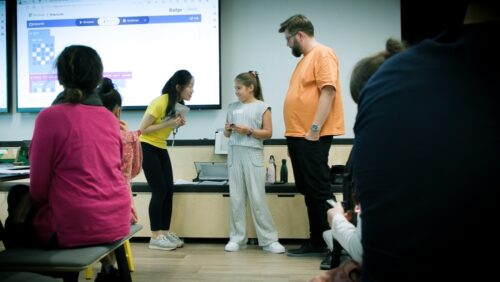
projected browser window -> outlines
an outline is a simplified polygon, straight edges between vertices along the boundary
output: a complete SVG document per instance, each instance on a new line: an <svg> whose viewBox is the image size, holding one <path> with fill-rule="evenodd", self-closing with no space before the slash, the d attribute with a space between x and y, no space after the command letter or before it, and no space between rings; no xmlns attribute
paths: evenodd
<svg viewBox="0 0 500 282"><path fill-rule="evenodd" d="M19 0L17 4L17 54L18 88L17 107L19 111L37 111L48 106L62 89L57 80L55 61L59 53L67 46L75 44L87 45L95 49L101 56L104 66L104 75L112 79L123 97L123 107L131 109L143 109L155 98L159 96L165 83L176 70L183 69L189 70L195 78L195 92L191 101L186 104L193 108L220 108L220 89L219 4L218 0L109 0L105 1L83 0Z"/></svg>
<svg viewBox="0 0 500 282"><path fill-rule="evenodd" d="M6 27L6 1L0 0L0 112L8 112L7 84L7 50Z"/></svg>

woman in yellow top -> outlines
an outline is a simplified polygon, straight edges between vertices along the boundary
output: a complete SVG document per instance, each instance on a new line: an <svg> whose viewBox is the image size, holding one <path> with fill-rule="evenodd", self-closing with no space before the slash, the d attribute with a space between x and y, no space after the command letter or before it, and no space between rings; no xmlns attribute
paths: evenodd
<svg viewBox="0 0 500 282"><path fill-rule="evenodd" d="M148 183L152 191L152 195L149 206L149 215L152 234L148 248L163 250L173 250L184 245L177 235L169 231L171 220L173 201L173 174L171 162L168 154L166 141L173 130L185 125L185 120L184 116L176 111L176 103L183 104L191 99L193 93L194 79L192 75L186 70L178 70L166 83L162 90L162 95L151 102L146 111L141 122L140 127L142 134L140 138L143 154L143 170Z"/></svg>

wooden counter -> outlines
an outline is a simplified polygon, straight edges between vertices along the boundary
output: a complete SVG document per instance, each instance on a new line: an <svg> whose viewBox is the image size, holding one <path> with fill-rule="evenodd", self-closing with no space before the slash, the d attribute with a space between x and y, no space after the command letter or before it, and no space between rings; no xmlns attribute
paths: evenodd
<svg viewBox="0 0 500 282"><path fill-rule="evenodd" d="M229 185L214 185L184 184L174 186L173 212L171 226L171 230L184 238L228 238L229 234ZM303 196L297 191L293 183L266 185L266 195L269 208L278 231L279 238L288 239L304 239L309 237L308 218ZM147 237L151 236L148 209L151 195L149 186L144 181L132 185L134 201L139 217L139 223L144 227L134 237ZM19 183L13 182L4 183L0 189L0 220L4 222L7 215L7 192L11 186ZM247 233L249 238L256 238L251 212L247 205ZM341 186L334 186L333 191L338 200L342 200Z"/></svg>
<svg viewBox="0 0 500 282"><path fill-rule="evenodd" d="M171 230L183 238L228 238L229 232L229 185L212 185L184 184L174 186L173 213L172 217ZM308 218L303 196L298 193L293 183L286 184L272 184L266 185L266 195L270 211L278 231L279 238L296 239L302 239L309 238ZM133 188L134 200L139 216L139 222L145 227L135 236L142 237L147 237L151 235L149 221L148 208L151 195L147 183L134 183ZM251 212L247 204L247 233L249 238L256 238ZM334 187L334 192L339 192L340 187ZM335 193L338 199L342 195Z"/></svg>

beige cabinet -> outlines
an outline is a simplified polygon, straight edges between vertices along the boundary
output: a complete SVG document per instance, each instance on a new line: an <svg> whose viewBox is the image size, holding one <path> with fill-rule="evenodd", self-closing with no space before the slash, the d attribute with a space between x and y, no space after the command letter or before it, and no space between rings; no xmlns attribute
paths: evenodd
<svg viewBox="0 0 500 282"><path fill-rule="evenodd" d="M175 193L174 198L173 213L171 225L171 231L177 233L180 237L195 238L228 238L229 230L229 194L225 193L210 193L197 192L193 193ZM309 238L309 232L307 214L303 198L303 196L298 194L281 194L267 193L267 199L269 208L278 231L279 238ZM135 236L142 237L146 237L150 236L150 228L148 212L149 201L151 196L150 192L136 192L134 200L138 212L139 222L143 225L143 229ZM249 238L256 238L255 231L249 207L247 207L247 229Z"/></svg>
<svg viewBox="0 0 500 282"><path fill-rule="evenodd" d="M173 213L171 225L171 231L176 232L180 237L187 238L228 238L229 230L229 193L222 193L185 192L174 194L174 200ZM295 193L268 193L266 196L270 211L278 231L278 235L280 239L304 239L309 237L309 231L307 213L303 196ZM150 192L134 192L134 201L139 217L139 222L144 228L135 235L137 237L148 237L151 235L148 211L151 194ZM0 192L0 220L4 223L7 216L7 192ZM249 238L256 238L255 230L250 209L247 206L247 232Z"/></svg>
<svg viewBox="0 0 500 282"><path fill-rule="evenodd" d="M292 193L280 194L269 193L266 195L269 209L275 224L278 231L278 237L284 239L286 238L301 239L309 238L309 229L307 212L303 196L299 194ZM247 209L247 229L249 238L256 238L254 226L249 207Z"/></svg>
<svg viewBox="0 0 500 282"><path fill-rule="evenodd" d="M218 193L175 193L174 198L173 213L170 231L176 232L179 237L204 238L223 238L228 236L228 215L229 199L222 194ZM136 192L134 197L134 201L139 217L139 223L143 225L143 229L135 235L138 237L149 237L151 233L148 210L151 193L147 192Z"/></svg>

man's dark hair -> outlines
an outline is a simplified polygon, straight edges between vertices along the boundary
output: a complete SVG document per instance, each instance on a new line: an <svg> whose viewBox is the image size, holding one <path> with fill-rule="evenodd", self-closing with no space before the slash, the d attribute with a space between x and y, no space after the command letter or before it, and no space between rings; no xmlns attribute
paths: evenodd
<svg viewBox="0 0 500 282"><path fill-rule="evenodd" d="M312 23L306 16L299 14L292 16L286 20L282 23L280 25L279 33L282 33L286 31L284 30L288 30L289 34L293 35L300 31L304 32L305 33L310 36L314 36L314 27Z"/></svg>

